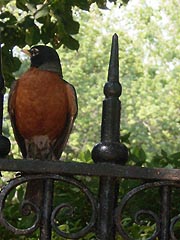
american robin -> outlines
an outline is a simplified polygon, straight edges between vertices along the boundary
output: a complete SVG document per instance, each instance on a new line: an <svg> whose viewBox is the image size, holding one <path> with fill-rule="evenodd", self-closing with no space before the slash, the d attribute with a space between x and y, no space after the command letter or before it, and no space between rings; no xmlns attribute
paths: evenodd
<svg viewBox="0 0 180 240"><path fill-rule="evenodd" d="M31 60L31 66L12 86L9 97L8 109L15 137L24 158L47 160L58 160L61 156L66 144L74 122L77 115L77 99L75 90L73 86L63 79L61 65L59 57L57 53L53 48L47 46L40 45L34 46L29 50L22 50L30 56ZM31 180L27 185L25 199L40 207L42 203L43 180Z"/></svg>

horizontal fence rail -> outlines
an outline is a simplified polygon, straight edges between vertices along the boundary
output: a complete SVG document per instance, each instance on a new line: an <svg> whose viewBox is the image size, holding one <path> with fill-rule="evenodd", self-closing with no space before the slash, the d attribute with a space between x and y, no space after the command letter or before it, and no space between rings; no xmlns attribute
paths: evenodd
<svg viewBox="0 0 180 240"><path fill-rule="evenodd" d="M27 172L30 174L40 174L38 173L47 174L57 174L64 175L68 174L72 175L93 176L97 176L101 177L105 176L109 177L126 178L131 179L154 180L163 180L180 181L180 169L154 168L150 168L131 166L124 166L108 163L103 163L91 164L71 162L63 163L65 162L57 162L43 161L43 167L41 160L8 159L0 159L0 171L7 171L16 172L18 171L23 172Z"/></svg>

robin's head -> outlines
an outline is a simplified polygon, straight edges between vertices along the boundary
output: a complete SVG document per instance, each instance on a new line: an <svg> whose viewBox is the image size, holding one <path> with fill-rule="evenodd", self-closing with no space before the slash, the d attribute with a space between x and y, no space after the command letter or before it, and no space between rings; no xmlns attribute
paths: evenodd
<svg viewBox="0 0 180 240"><path fill-rule="evenodd" d="M35 67L40 69L43 70L51 71L59 73L62 77L62 72L60 60L58 55L56 51L52 48L48 46L40 45L36 45L38 46L34 46L29 50L23 50L23 52L29 55L31 59L31 67Z"/></svg>

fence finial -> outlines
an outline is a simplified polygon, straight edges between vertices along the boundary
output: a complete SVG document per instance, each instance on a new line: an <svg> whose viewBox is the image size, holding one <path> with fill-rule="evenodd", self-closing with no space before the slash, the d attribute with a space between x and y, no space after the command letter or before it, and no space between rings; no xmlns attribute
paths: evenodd
<svg viewBox="0 0 180 240"><path fill-rule="evenodd" d="M122 89L121 85L119 82L119 69L118 38L117 34L114 34L112 40L111 52L110 59L108 74L108 80L104 87L104 93L106 97L103 103L102 123L101 126L101 142L95 146L92 152L92 157L95 162L107 162L123 164L127 161L128 155L127 149L124 145L120 143L120 121L121 103L118 97L121 95Z"/></svg>
<svg viewBox="0 0 180 240"><path fill-rule="evenodd" d="M118 35L115 33L113 36L112 40L111 55L109 64L108 77L108 81L118 81L119 79L119 60L118 43Z"/></svg>

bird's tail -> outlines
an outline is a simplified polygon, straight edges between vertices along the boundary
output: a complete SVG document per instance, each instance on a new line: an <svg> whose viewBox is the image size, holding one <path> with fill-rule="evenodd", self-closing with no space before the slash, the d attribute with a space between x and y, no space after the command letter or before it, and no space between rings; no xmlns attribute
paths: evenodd
<svg viewBox="0 0 180 240"><path fill-rule="evenodd" d="M27 184L26 191L23 203L22 204L22 212L25 216L30 214L30 212L37 208L40 209L43 205L44 187L44 180L30 180Z"/></svg>
<svg viewBox="0 0 180 240"><path fill-rule="evenodd" d="M22 212L24 215L28 215L35 208L39 208L39 209L43 206L44 194L44 190L45 180L38 179L36 180L31 180L27 182L26 191L23 203L22 204ZM27 156L27 158L33 159L37 159L42 160L42 166L43 164L43 160L50 160L52 159L52 155L50 150L49 139L43 136L39 136L41 137L34 138L33 140L26 142Z"/></svg>

